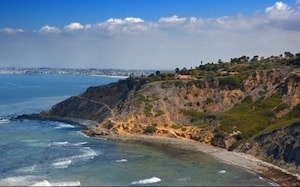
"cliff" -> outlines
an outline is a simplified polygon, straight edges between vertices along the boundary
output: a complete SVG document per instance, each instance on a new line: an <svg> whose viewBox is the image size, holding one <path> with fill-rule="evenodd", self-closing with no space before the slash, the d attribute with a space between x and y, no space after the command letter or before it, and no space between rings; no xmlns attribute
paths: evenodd
<svg viewBox="0 0 300 187"><path fill-rule="evenodd" d="M300 114L299 110L300 100L300 68L273 68L258 70L252 70L225 75L215 74L218 76L186 80L179 80L174 77L167 80L150 81L146 78L130 78L106 85L90 88L80 95L71 97L64 101L55 105L48 111L44 111L36 118L56 118L63 117L78 118L96 121L100 124L95 127L86 129L85 133L95 136L99 135L116 134L122 135L131 134L148 134L159 136L190 139L232 150L245 152L256 156L264 160L271 161L278 165L283 165L292 170L299 172L296 168L299 164L300 151L299 134Z"/></svg>

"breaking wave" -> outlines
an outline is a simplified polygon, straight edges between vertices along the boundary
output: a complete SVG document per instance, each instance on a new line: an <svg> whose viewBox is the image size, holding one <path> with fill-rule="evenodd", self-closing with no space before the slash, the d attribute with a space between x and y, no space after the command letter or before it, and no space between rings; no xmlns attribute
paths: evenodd
<svg viewBox="0 0 300 187"><path fill-rule="evenodd" d="M58 126L54 127L56 129L69 128L75 128L75 126L68 124L63 123L59 123Z"/></svg>
<svg viewBox="0 0 300 187"><path fill-rule="evenodd" d="M125 159L119 159L121 160L117 160L115 161L119 163L123 162L127 162L129 160Z"/></svg>
<svg viewBox="0 0 300 187"><path fill-rule="evenodd" d="M44 181L37 182L31 185L32 186L79 186L81 185L80 181L75 181L59 182L51 182L50 184L50 182L46 180L42 180Z"/></svg>
<svg viewBox="0 0 300 187"><path fill-rule="evenodd" d="M132 182L131 184L136 185L150 184L157 183L161 181L161 179L157 177L151 177L153 178L145 179L141 180Z"/></svg>
<svg viewBox="0 0 300 187"><path fill-rule="evenodd" d="M72 160L64 158L60 158L62 159L56 159L56 163L55 161L52 165L56 168L67 168L72 162Z"/></svg>
<svg viewBox="0 0 300 187"><path fill-rule="evenodd" d="M63 141L65 142L52 142L48 144L49 148L51 146L81 146L87 144L87 142L82 142L74 143L70 143L67 141Z"/></svg>
<svg viewBox="0 0 300 187"><path fill-rule="evenodd" d="M81 150L82 154L66 157L55 159L53 164L52 165L56 168L67 168L70 164L82 161L86 161L94 158L97 154L94 150L89 147L82 147Z"/></svg>
<svg viewBox="0 0 300 187"><path fill-rule="evenodd" d="M8 118L0 118L0 126L2 124L6 124L10 122L10 119Z"/></svg>

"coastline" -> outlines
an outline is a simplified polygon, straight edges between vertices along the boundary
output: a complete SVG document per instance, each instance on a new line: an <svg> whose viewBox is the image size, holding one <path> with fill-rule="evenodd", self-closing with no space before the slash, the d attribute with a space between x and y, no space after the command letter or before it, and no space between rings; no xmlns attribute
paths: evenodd
<svg viewBox="0 0 300 187"><path fill-rule="evenodd" d="M153 146L167 146L172 149L178 150L189 151L193 151L205 153L212 156L218 160L225 163L244 169L248 171L257 173L258 175L270 180L270 185L283 186L300 186L300 175L296 173L292 173L286 170L275 165L261 160L251 155L243 153L235 152L205 144L201 143L188 139L169 138L169 137L146 135L119 135L113 134L108 132L99 134L93 130L99 122L77 118L64 117L52 116L46 116L39 114L33 114L31 115L24 115L13 118L16 120L25 120L23 119L34 120L59 121L60 122L67 123L84 127L82 131L87 136L98 139L106 139L114 141L119 141L133 143L144 143L149 144Z"/></svg>
<svg viewBox="0 0 300 187"><path fill-rule="evenodd" d="M227 150L221 148L215 147L205 144L200 143L192 140L184 139L180 139L157 136L141 135L109 135L103 136L101 135L97 135L92 137L101 139L105 138L109 140L126 142L135 143L144 143L149 144L155 146L167 146L170 148L186 151L193 151L205 153L212 156L218 160L225 163L244 169L248 171L257 173L258 175L263 177L271 181L269 185L284 186L300 186L300 175L298 174L292 173L275 165L258 159L253 156L247 154L236 152L231 152Z"/></svg>

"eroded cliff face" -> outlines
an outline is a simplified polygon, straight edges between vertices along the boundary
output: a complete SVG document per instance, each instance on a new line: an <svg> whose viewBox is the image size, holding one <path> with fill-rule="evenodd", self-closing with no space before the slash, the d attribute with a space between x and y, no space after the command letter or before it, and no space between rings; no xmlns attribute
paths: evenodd
<svg viewBox="0 0 300 187"><path fill-rule="evenodd" d="M216 130L220 124L217 116L222 113L227 111L247 97L251 97L253 101L264 98L268 98L275 94L282 95L282 102L287 106L282 110L276 112L277 117L283 116L288 113L296 106L300 104L300 73L299 69L274 69L268 70L254 71L237 86L233 86L222 83L216 79L206 80L182 80L160 81L148 83L138 78L132 78L115 83L103 86L89 88L86 92L78 96L72 97L56 105L50 110L43 113L43 115L48 116L74 117L92 120L99 122L99 126L85 131L90 135L117 134L148 134L178 138L186 138L213 145L225 148L229 148L236 140L236 138L241 132L233 128L225 137ZM299 139L299 131L291 136L288 140L279 136L287 133L291 133L292 129L276 134L271 134L260 137L247 144L248 147L239 150L268 159L272 153L276 152L275 145L268 148L268 140L272 137L276 137L279 144L284 143L286 148L285 151L278 150L280 155L286 154L291 148L288 144L293 144L292 140ZM293 147L292 155L299 154L299 146ZM278 162L288 162L284 157L280 156ZM266 150L263 152L257 152L261 149ZM299 145L299 140L295 142ZM274 153L273 157L278 157Z"/></svg>
<svg viewBox="0 0 300 187"><path fill-rule="evenodd" d="M253 155L258 158L262 159L280 166L298 173L300 173L300 122L296 122L286 127L274 130L274 131L260 135L256 137L248 143L242 145L237 149L240 151Z"/></svg>

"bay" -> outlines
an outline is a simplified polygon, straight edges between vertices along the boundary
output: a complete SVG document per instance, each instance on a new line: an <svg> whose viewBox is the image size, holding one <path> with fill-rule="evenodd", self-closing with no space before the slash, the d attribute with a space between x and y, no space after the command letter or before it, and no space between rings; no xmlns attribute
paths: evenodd
<svg viewBox="0 0 300 187"><path fill-rule="evenodd" d="M89 138L81 133L81 127L59 122L21 120L23 121L12 121L8 118L18 115L34 113L48 109L54 104L72 95L77 95L83 92L90 86L101 85L117 81L119 78L65 75L0 75L0 185L34 185L73 186L130 185L198 186L217 185L246 185L250 186L257 185L270 185L267 181L255 174L218 161L203 153L195 152L175 152L148 145L133 143L126 143Z"/></svg>

